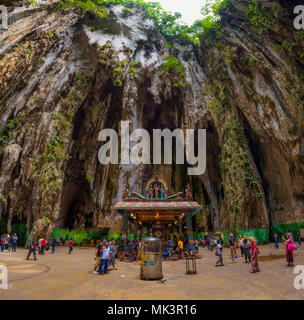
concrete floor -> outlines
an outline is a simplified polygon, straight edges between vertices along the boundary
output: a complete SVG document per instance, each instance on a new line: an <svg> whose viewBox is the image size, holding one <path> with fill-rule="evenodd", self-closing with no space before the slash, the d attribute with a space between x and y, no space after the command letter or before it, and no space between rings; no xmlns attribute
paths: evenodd
<svg viewBox="0 0 304 320"><path fill-rule="evenodd" d="M240 256L236 263L231 262L229 249L224 249L224 267L215 267L216 257L213 252L209 252L205 249L200 249L201 259L197 260L197 275L185 275L185 261L163 262L163 274L166 279L164 283L157 281L139 281L139 265L118 262L118 270L113 270L107 275L100 276L91 273L94 263L94 248L76 247L71 255L67 254L67 247L60 247L54 255L48 252L43 256L37 255L38 261L31 260L25 261L27 250L18 247L17 253L0 253L0 263L8 268L9 289L0 291L0 300L7 299L113 299L121 300L126 299L146 299L150 300L157 299L283 299L304 299L304 289L296 290L293 285L294 277L293 268L288 268L284 257L264 261L260 261L260 273L250 274L250 265L244 263ZM282 244L279 250L275 250L272 245L260 246L261 256L278 256L286 254ZM295 252L295 265L304 265L304 246Z"/></svg>

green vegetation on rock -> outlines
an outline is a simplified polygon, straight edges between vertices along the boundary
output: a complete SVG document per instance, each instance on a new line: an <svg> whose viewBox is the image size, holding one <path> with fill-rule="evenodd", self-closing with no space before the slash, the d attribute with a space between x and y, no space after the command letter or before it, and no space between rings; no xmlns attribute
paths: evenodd
<svg viewBox="0 0 304 320"><path fill-rule="evenodd" d="M3 151L3 149L8 143L13 134L14 129L20 124L20 122L19 118L14 118L10 120L9 120L2 135L1 137L0 135L0 155Z"/></svg>
<svg viewBox="0 0 304 320"><path fill-rule="evenodd" d="M136 6L144 9L148 17L154 20L164 36L169 40L178 39L189 41L196 44L200 44L201 38L206 38L210 41L221 34L220 27L221 26L219 13L230 5L230 0L208 0L202 9L202 13L205 18L198 20L191 26L184 25L179 22L181 15L180 13L176 13L172 14L165 11L158 2L146 2L142 0L64 0L59 3L60 7L64 9L75 6L81 9L95 14L101 18L107 17L109 5L124 5L123 11L124 15L131 15L135 13Z"/></svg>
<svg viewBox="0 0 304 320"><path fill-rule="evenodd" d="M45 191L58 190L60 187L61 172L61 168L63 161L69 159L69 156L65 152L65 145L70 131L73 114L67 114L66 116L58 115L53 113L54 125L56 133L50 140L47 146L47 150L40 155L36 160L34 164L35 170L40 181L42 187Z"/></svg>
<svg viewBox="0 0 304 320"><path fill-rule="evenodd" d="M260 34L261 34L269 30L274 24L279 17L279 8L277 7L266 7L264 4L260 3L256 0L249 0L248 10L246 14L247 18L249 18L250 24L257 28L259 33Z"/></svg>
<svg viewBox="0 0 304 320"><path fill-rule="evenodd" d="M163 71L167 71L173 74L175 73L181 76L183 76L185 75L183 67L179 62L177 58L173 56L167 56L164 63L162 67Z"/></svg>

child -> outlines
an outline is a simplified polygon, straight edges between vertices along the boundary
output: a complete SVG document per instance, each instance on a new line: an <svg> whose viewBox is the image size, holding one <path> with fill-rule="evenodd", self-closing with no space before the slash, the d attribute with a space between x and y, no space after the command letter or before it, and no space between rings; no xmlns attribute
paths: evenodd
<svg viewBox="0 0 304 320"><path fill-rule="evenodd" d="M279 248L278 244L279 242L279 238L277 233L276 232L274 236L274 240L275 248L278 249Z"/></svg>
<svg viewBox="0 0 304 320"><path fill-rule="evenodd" d="M68 243L69 245L69 252L67 253L71 254L73 250L73 241L71 238Z"/></svg>

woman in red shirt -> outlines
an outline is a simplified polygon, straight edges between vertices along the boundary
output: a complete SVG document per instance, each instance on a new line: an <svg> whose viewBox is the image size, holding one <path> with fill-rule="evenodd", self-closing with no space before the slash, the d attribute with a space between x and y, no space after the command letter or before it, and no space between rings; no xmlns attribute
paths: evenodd
<svg viewBox="0 0 304 320"><path fill-rule="evenodd" d="M1 252L4 252L5 246L5 241L3 236L1 239Z"/></svg>
<svg viewBox="0 0 304 320"><path fill-rule="evenodd" d="M44 250L46 246L46 240L47 239L43 238L41 244L41 253L44 254Z"/></svg>

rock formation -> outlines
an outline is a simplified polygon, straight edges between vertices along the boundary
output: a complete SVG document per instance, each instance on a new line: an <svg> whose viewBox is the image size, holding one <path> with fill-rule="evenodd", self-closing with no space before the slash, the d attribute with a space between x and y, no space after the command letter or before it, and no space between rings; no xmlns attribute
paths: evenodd
<svg viewBox="0 0 304 320"><path fill-rule="evenodd" d="M130 13L121 4L108 7L109 14L104 18L73 8L64 11L52 4L10 8L10 27L0 33L0 191L3 196L0 217L5 220L9 228L12 223L26 223L28 228L42 221L49 221L51 226L86 229L105 228L120 232L122 221L111 209L115 202L121 200L126 183L131 187L129 192L142 192L145 182L151 177L157 175L167 180L170 187L169 193L174 193L190 182L194 199L204 207L196 219L196 228L208 230L232 230L240 226L247 228L267 228L275 224L304 221L304 30L296 31L293 26L293 8L297 1L262 1L266 8L259 14L265 18L259 25L255 25L253 13L248 9L248 1L233 0L221 14L222 28L215 41L202 40L200 46L181 40L169 44L152 19L148 17L140 6L135 6ZM207 128L207 171L201 176L187 176L187 165L100 165L97 155L102 143L98 141L98 134L104 128L120 129L120 120L130 120L133 128L145 128L151 133L153 129ZM177 68L166 68L168 57L177 57Z"/></svg>

